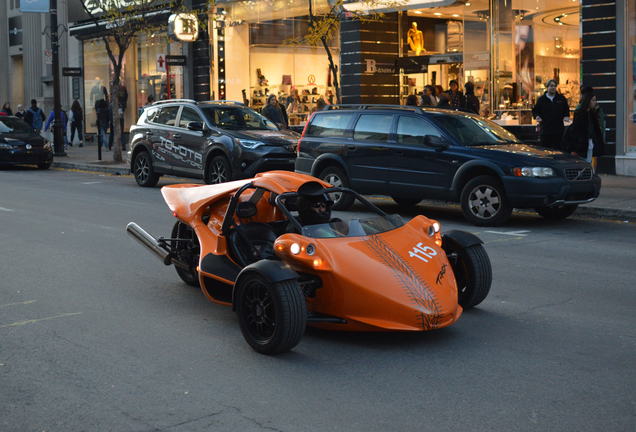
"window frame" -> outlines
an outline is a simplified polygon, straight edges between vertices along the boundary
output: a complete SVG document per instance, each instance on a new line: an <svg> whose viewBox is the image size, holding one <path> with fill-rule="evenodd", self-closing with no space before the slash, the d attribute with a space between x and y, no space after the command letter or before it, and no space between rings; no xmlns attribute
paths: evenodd
<svg viewBox="0 0 636 432"><path fill-rule="evenodd" d="M437 136L446 140L447 140L444 131L437 127L430 119L423 116L417 116L409 114L399 114L396 120L395 125L395 141L398 145L407 146L411 147L416 145L404 143L400 141L400 136L398 130L399 126L399 122L402 117L415 119L419 121L427 123L430 127L432 129L437 132Z"/></svg>
<svg viewBox="0 0 636 432"><path fill-rule="evenodd" d="M353 135L353 126L357 118L356 112L352 111L336 110L331 111L326 111L323 113L315 114L308 126L307 132L305 136L308 138L314 138L318 139L322 138L341 139L352 139ZM333 134L327 135L315 135L310 132L314 126L316 119L327 116L334 116L336 115L345 115L349 117L349 118L343 131L344 131L343 135L339 136L334 136Z"/></svg>

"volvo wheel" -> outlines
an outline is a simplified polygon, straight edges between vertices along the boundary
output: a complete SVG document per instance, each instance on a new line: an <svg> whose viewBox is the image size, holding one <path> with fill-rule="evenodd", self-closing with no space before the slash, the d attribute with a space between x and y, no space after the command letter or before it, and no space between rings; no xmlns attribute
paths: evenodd
<svg viewBox="0 0 636 432"><path fill-rule="evenodd" d="M466 219L474 225L485 226L495 226L505 223L509 218L512 212L512 208L509 203L502 185L497 178L487 175L482 175L468 181L462 190L460 200L463 213Z"/></svg>
<svg viewBox="0 0 636 432"><path fill-rule="evenodd" d="M320 172L319 177L322 180L330 184L334 187L339 187L350 188L350 182L347 176L341 168L332 165ZM353 195L339 192L329 194L330 199L334 201L333 210L346 210L351 207L355 199Z"/></svg>

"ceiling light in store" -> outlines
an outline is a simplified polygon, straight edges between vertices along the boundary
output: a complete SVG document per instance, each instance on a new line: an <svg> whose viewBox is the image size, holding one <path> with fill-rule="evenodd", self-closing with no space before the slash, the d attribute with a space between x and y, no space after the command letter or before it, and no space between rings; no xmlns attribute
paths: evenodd
<svg viewBox="0 0 636 432"><path fill-rule="evenodd" d="M470 2L466 2L465 5L465 6L469 6L472 4Z"/></svg>
<svg viewBox="0 0 636 432"><path fill-rule="evenodd" d="M434 13L433 14L433 15L438 16L442 16L442 13L436 12Z"/></svg>
<svg viewBox="0 0 636 432"><path fill-rule="evenodd" d="M415 14L422 14L422 11L418 10L414 11Z"/></svg>
<svg viewBox="0 0 636 432"><path fill-rule="evenodd" d="M453 17L458 17L461 15L457 14L452 14Z"/></svg>
<svg viewBox="0 0 636 432"><path fill-rule="evenodd" d="M374 12L387 12L399 10L418 9L425 8L450 6L455 3L456 0L402 0L398 2L391 0L375 0L371 1L363 0L346 0L341 6L347 11L365 13L373 11Z"/></svg>

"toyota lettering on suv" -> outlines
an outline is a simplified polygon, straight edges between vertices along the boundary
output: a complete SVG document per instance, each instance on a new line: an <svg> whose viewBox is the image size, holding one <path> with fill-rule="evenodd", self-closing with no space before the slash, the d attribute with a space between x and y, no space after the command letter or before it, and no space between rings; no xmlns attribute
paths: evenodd
<svg viewBox="0 0 636 432"><path fill-rule="evenodd" d="M297 172L314 175L335 186L352 188L361 193L389 195L399 204L413 206L423 199L459 201L466 219L476 225L500 225L509 218L513 208L532 208L547 219L562 219L572 214L579 204L592 201L599 195L601 182L589 163L578 157L558 151L523 143L512 134L493 122L472 114L440 109L379 105L334 105L323 111L315 113L308 123L299 142L295 168ZM334 208L345 209L351 204L345 197L337 196Z"/></svg>
<svg viewBox="0 0 636 432"><path fill-rule="evenodd" d="M177 99L157 102L145 108L136 125L130 127L131 149L128 155L131 165L131 171L140 186L151 187L156 185L161 175L168 174L202 179L209 184L219 183L253 176L257 173L274 169L293 170L298 133L287 130L283 130L260 114L238 102L226 101L197 102L189 99Z"/></svg>

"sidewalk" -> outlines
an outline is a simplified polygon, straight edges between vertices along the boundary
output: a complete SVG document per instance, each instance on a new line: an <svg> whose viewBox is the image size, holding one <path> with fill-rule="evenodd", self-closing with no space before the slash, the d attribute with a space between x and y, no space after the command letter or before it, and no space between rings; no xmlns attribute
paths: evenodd
<svg viewBox="0 0 636 432"><path fill-rule="evenodd" d="M579 206L575 214L587 216L604 217L614 219L636 221L636 177L608 175L603 174L601 194L596 200L591 203ZM130 174L130 167L127 162L115 163L112 159L112 151L102 151L102 161L98 160L96 144L89 143L82 148L77 147L77 144L67 150L68 156L55 158L52 167L101 172L116 175L125 175ZM126 155L123 151L123 158L126 159Z"/></svg>

